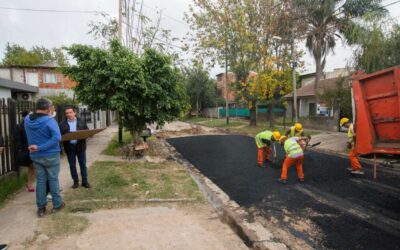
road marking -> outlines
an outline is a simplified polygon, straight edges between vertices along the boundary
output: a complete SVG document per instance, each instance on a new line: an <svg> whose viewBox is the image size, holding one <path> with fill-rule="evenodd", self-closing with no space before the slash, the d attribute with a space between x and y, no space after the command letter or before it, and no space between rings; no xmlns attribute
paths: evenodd
<svg viewBox="0 0 400 250"><path fill-rule="evenodd" d="M396 220L387 217L363 207L356 204L352 202L312 187L308 185L302 185L300 184L293 187L295 189L313 198L317 201L334 208L344 213L346 213L358 218L378 228L394 235L400 238L400 222Z"/></svg>

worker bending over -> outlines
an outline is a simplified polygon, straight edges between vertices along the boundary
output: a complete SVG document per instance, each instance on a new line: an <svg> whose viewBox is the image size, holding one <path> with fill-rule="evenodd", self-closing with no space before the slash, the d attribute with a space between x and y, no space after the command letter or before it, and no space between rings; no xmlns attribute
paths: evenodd
<svg viewBox="0 0 400 250"><path fill-rule="evenodd" d="M354 174L364 174L363 171L362 167L357 157L357 153L355 143L356 145L356 134L355 134L353 125L348 118L345 117L340 120L340 126L344 127L348 129L348 137L347 146L350 150L349 153L349 157L351 165L351 173Z"/></svg>
<svg viewBox="0 0 400 250"><path fill-rule="evenodd" d="M299 137L304 136L304 133L303 128L301 123L295 123L295 125L290 127L285 134L286 137Z"/></svg>
<svg viewBox="0 0 400 250"><path fill-rule="evenodd" d="M287 180L287 172L289 168L293 165L296 165L297 175L298 173L298 179L300 182L304 182L304 174L302 164L304 157L303 150L298 142L303 140L307 141L309 139L306 137L291 137L289 138L283 135L280 139L280 144L285 147L284 148L286 155L284 162L283 162L281 178L277 180L279 181L278 182L285 184L286 184Z"/></svg>
<svg viewBox="0 0 400 250"><path fill-rule="evenodd" d="M257 160L258 162L258 166L262 168L264 160L265 158L265 161L270 161L270 148L271 144L280 139L280 132L276 131L273 132L268 130L264 130L266 131L261 132L256 135L255 140L258 150L258 156ZM274 149L274 156L276 159L276 152Z"/></svg>
<svg viewBox="0 0 400 250"><path fill-rule="evenodd" d="M301 123L295 123L295 125L289 128L290 129L286 131L285 136L289 138L292 137L302 137L304 136L304 132L303 127ZM301 140L298 142L304 152L306 148L306 142L303 140Z"/></svg>

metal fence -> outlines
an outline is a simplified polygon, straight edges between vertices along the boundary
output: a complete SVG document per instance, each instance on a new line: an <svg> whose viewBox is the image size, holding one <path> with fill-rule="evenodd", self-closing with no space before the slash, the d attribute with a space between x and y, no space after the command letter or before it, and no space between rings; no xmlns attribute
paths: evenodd
<svg viewBox="0 0 400 250"><path fill-rule="evenodd" d="M249 118L250 116L250 110L247 108L229 108L229 116L232 117L236 117ZM257 108L257 114L267 114L268 110L267 108ZM226 115L226 109L224 108L219 108L219 117L225 117ZM274 108L273 111L276 114L282 114L286 111L282 108Z"/></svg>
<svg viewBox="0 0 400 250"><path fill-rule="evenodd" d="M16 160L18 156L17 151L15 146L16 144L14 136L17 126L22 120L22 111L35 111L35 102L31 101L16 101L10 98L6 99L2 98L0 101L0 149L2 149L0 155L0 177L12 171L19 171L19 169L16 165ZM111 111L97 111L93 112L85 109L78 109L77 111L79 116L88 124L89 128L96 128L105 127L111 125ZM65 106L56 106L55 108L56 114L55 119L59 124L64 118L64 110ZM100 122L100 114L104 114L105 122Z"/></svg>

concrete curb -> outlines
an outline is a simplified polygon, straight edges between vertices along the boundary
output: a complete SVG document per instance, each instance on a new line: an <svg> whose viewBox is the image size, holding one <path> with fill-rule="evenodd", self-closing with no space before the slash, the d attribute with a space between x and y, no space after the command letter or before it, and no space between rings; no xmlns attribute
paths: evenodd
<svg viewBox="0 0 400 250"><path fill-rule="evenodd" d="M287 246L282 243L276 241L272 233L265 228L258 222L249 222L246 218L250 217L247 211L241 207L216 185L183 157L180 153L175 150L176 149L164 140L165 147L169 150L172 159L186 167L191 176L218 214L221 220L229 225L234 231L244 242L250 248L260 250L284 250L288 249Z"/></svg>

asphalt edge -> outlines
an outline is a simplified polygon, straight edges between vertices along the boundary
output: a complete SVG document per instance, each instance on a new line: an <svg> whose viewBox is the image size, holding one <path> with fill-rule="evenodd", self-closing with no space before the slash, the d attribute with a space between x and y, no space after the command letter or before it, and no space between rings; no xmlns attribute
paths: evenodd
<svg viewBox="0 0 400 250"><path fill-rule="evenodd" d="M165 140L164 142L167 149L169 150L171 158L185 167L192 178L196 183L203 194L218 214L221 220L222 221L230 226L235 233L239 236L248 247L257 250L285 250L289 248L282 243L276 241L272 233L256 221L249 222L246 218L249 218L249 214L234 201L223 191L218 186L205 176L189 162L170 144Z"/></svg>
<svg viewBox="0 0 400 250"><path fill-rule="evenodd" d="M377 171L380 171L392 174L399 175L400 175L400 168L395 166L390 167L383 165L383 161L377 159L376 163L377 165ZM345 159L349 159L348 153L338 152L333 150L314 148L310 149L306 149L308 150L333 156L341 157L341 158ZM372 159L367 159L362 157L358 157L359 161L362 163L367 164L374 165L374 160Z"/></svg>

